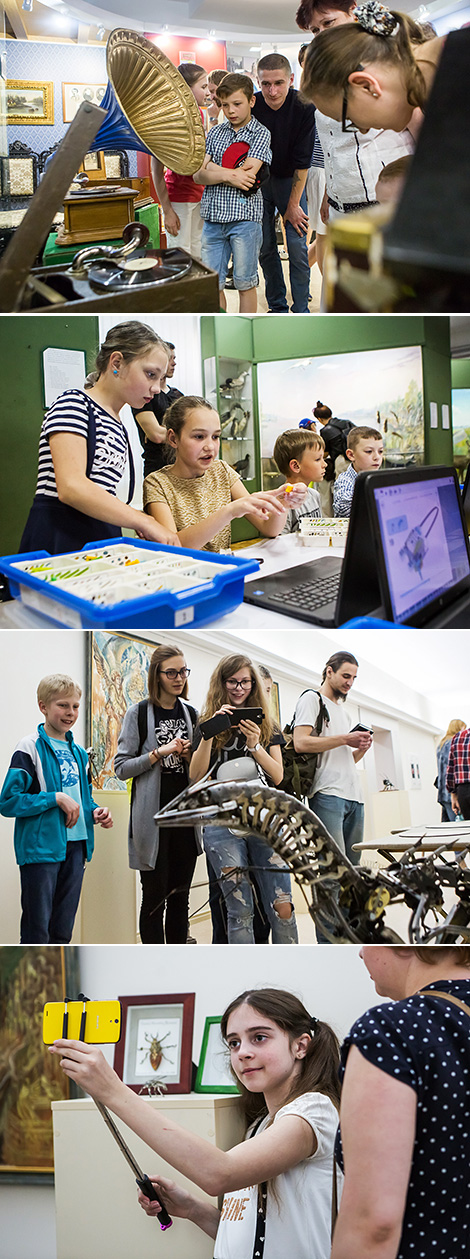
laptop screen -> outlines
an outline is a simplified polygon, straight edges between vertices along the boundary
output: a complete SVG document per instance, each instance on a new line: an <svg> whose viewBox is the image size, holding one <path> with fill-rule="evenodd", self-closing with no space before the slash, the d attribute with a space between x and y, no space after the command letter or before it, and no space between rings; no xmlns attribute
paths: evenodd
<svg viewBox="0 0 470 1259"><path fill-rule="evenodd" d="M439 468L435 476L414 477L409 475L393 484L374 485L373 490L387 575L393 621L400 623L407 622L429 604L451 590L470 574L468 553L454 476Z"/></svg>

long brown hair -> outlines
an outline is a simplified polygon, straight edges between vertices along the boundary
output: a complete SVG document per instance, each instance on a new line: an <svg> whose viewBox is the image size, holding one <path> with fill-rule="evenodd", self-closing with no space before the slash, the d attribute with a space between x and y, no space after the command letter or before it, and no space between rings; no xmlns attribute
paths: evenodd
<svg viewBox="0 0 470 1259"><path fill-rule="evenodd" d="M259 707L263 710L264 714L260 729L261 733L260 741L265 749L269 746L275 725L273 718L270 714L269 700L259 670L248 657L242 654L227 655L219 661L211 676L207 696L200 717L201 721L207 720L224 705L228 702L226 683L229 678L243 668L249 670L252 680L252 686L249 695L245 697L247 707ZM223 747L232 736L230 729L214 737L214 745L219 748Z"/></svg>
<svg viewBox="0 0 470 1259"><path fill-rule="evenodd" d="M154 651L151 658L148 674L148 692L150 701L155 704L160 703L161 691L161 682L160 673L162 665L172 657L178 656L184 659L184 654L180 647L161 644ZM180 698L187 699L188 691L188 680L186 679Z"/></svg>
<svg viewBox="0 0 470 1259"><path fill-rule="evenodd" d="M290 992L281 989L263 988L246 990L229 1004L221 1019L221 1035L226 1041L228 1024L231 1014L245 1003L258 1012L268 1018L286 1032L291 1042L306 1033L311 1036L305 1057L299 1061L300 1070L297 1079L283 1105L308 1092L320 1092L329 1098L335 1107L339 1108L340 1088L338 1073L339 1065L339 1042L332 1028L326 1023L311 1016L299 998ZM250 1093L232 1071L241 1093L241 1103L246 1118L249 1122L266 1114L267 1110L263 1095Z"/></svg>
<svg viewBox="0 0 470 1259"><path fill-rule="evenodd" d="M408 104L422 108L426 101L427 90L424 78L413 54L413 45L427 42L421 27L405 14L391 10L397 29L393 35L374 35L355 22L349 22L320 33L310 44L305 57L301 82L301 94L306 101L315 101L316 89L325 92L343 91L351 75L360 67L381 63L394 65L404 73Z"/></svg>

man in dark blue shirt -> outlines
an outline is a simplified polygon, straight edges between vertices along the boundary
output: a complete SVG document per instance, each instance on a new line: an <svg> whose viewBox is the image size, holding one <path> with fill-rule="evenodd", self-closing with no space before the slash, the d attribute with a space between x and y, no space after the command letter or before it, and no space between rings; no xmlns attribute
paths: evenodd
<svg viewBox="0 0 470 1259"><path fill-rule="evenodd" d="M308 313L310 269L308 263L306 238L308 230L308 220L305 185L314 144L314 106L302 103L298 92L292 87L293 77L289 60L281 54L274 53L264 56L258 63L258 79L261 91L257 94L252 114L271 131L272 160L270 178L262 188L264 208L263 221L263 241L260 258L265 280L267 302L270 312L288 312L285 286L275 233L275 218L277 210L281 213L285 225L291 288L293 313Z"/></svg>

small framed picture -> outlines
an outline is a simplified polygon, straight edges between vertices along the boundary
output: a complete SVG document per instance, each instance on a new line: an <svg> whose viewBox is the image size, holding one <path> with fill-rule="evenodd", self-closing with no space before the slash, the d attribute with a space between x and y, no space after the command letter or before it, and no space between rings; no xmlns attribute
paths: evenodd
<svg viewBox="0 0 470 1259"><path fill-rule="evenodd" d="M63 120L66 124L72 121L81 103L84 101L100 106L106 91L107 84L77 83L70 83L62 82L62 89Z"/></svg>
<svg viewBox="0 0 470 1259"><path fill-rule="evenodd" d="M195 994L184 994L139 996L119 996L122 1009L122 1038L115 1048L114 1067L121 1080L137 1093L186 1093L191 1091L192 1041Z"/></svg>
<svg viewBox="0 0 470 1259"><path fill-rule="evenodd" d="M53 82L17 80L7 80L5 96L5 119L8 124L25 124L30 125L39 124L46 125L54 123L54 86Z"/></svg>
<svg viewBox="0 0 470 1259"><path fill-rule="evenodd" d="M220 1027L221 1021L220 1016L208 1016L205 1021L201 1052L195 1083L195 1092L202 1093L212 1093L235 1094L239 1093L239 1089L231 1073L227 1048L222 1038Z"/></svg>

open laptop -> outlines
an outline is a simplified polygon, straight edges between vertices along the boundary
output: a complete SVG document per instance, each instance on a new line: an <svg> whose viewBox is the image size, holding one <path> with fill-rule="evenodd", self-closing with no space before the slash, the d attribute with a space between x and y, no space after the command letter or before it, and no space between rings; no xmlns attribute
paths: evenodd
<svg viewBox="0 0 470 1259"><path fill-rule="evenodd" d="M245 602L324 627L338 626L354 616L373 614L380 615L379 607L381 600L374 541L370 525L370 515L365 494L367 474L359 474L355 485L344 558L333 554L260 578L245 582Z"/></svg>
<svg viewBox="0 0 470 1259"><path fill-rule="evenodd" d="M466 524L467 532L470 536L470 462L467 468L465 479L462 490L462 504L463 512Z"/></svg>
<svg viewBox="0 0 470 1259"><path fill-rule="evenodd" d="M324 627L337 626L356 616L372 615L403 625L438 627L470 627L470 553L455 469L440 467L411 467L402 469L360 473L356 481L344 559L325 557L245 584L245 601Z"/></svg>

